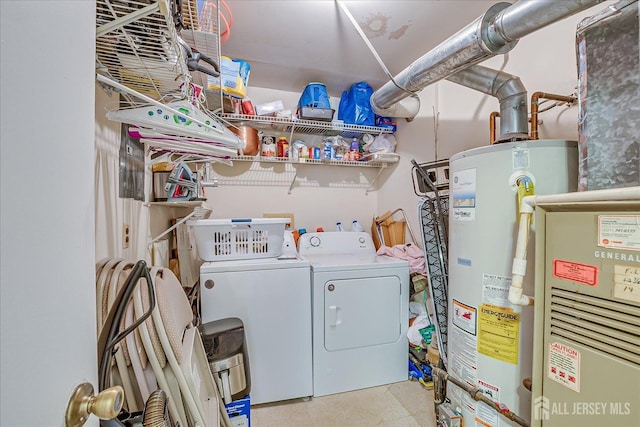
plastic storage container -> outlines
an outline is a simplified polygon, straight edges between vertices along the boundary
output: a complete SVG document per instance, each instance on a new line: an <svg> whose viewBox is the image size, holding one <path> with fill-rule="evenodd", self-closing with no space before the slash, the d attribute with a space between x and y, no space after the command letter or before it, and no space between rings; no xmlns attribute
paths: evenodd
<svg viewBox="0 0 640 427"><path fill-rule="evenodd" d="M189 221L188 224L192 227L195 237L199 257L204 261L218 261L277 257L281 255L284 236L285 224L291 220L287 218L241 218L239 219L208 219Z"/></svg>

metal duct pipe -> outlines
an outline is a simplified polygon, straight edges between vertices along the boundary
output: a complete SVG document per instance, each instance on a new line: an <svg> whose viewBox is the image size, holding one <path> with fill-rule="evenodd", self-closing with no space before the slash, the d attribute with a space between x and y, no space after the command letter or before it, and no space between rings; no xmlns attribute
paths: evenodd
<svg viewBox="0 0 640 427"><path fill-rule="evenodd" d="M388 117L404 117L409 121L414 118L418 113L420 109L420 102L419 98L416 94L415 96L408 96L393 104L390 108L386 109L378 109L375 111L377 115Z"/></svg>
<svg viewBox="0 0 640 427"><path fill-rule="evenodd" d="M492 23L489 28L488 39L494 44L499 46L519 39L536 31L548 25L568 17L597 4L604 0L572 0L554 1L542 0L534 1L528 0L526 1L519 1L499 14Z"/></svg>
<svg viewBox="0 0 640 427"><path fill-rule="evenodd" d="M429 85L490 57L510 51L520 38L544 27L588 8L604 0L567 0L550 2L543 0L529 0L519 2L513 5L501 2L494 5L484 14L470 24L415 61L397 75L394 79L397 84L411 92L416 92ZM390 81L374 92L371 98L371 105L377 114L389 109L395 103L409 95Z"/></svg>
<svg viewBox="0 0 640 427"><path fill-rule="evenodd" d="M420 58L407 67L394 78L396 83L410 92L416 92L428 85L462 69L488 58L492 52L485 44L482 34L487 34L489 25L499 12L509 7L510 3L502 2L494 5L483 15ZM389 109L395 103L408 96L406 92L396 86L393 81L389 81L382 87L373 93L370 101L374 111ZM507 53L517 43L512 43L502 49L495 48L501 53Z"/></svg>
<svg viewBox="0 0 640 427"><path fill-rule="evenodd" d="M496 141L516 139L528 139L528 102L526 89L518 77L510 74L478 65L474 65L446 78L448 80L493 96L497 98L500 104L500 134Z"/></svg>

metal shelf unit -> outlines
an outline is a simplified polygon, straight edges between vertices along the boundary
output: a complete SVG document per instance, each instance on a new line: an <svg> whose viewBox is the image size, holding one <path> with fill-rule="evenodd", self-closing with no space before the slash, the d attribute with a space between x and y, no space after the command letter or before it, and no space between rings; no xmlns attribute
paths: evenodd
<svg viewBox="0 0 640 427"><path fill-rule="evenodd" d="M145 206L153 207L157 207L180 208L190 208L201 207L206 200L194 200L192 201L183 201L171 202L167 201L153 202L147 202Z"/></svg>
<svg viewBox="0 0 640 427"><path fill-rule="evenodd" d="M331 160L305 159L295 160L295 161L288 158L268 157L256 156L238 156L229 159L233 161L248 162L281 163L288 164L299 164L314 165L335 166L358 167L368 167L375 168L386 167L388 163L386 162L377 162L371 161L367 162L353 161Z"/></svg>
<svg viewBox="0 0 640 427"><path fill-rule="evenodd" d="M367 175L366 182L354 183L338 183L328 184L343 188L364 188L367 193L375 190L375 185L381 174L389 165L383 162L366 162L329 160L317 160L307 159L294 161L284 158L279 158L255 156L240 156L229 159L234 162L252 163L241 175L230 178L226 173L213 170L226 167L221 164L212 165L212 177L218 185L241 185L258 186L262 185L275 186L288 186L288 194L291 194L295 185L299 180L300 173L308 167L320 167L324 166L354 168L363 168L368 170L377 169L375 173L360 174L361 178ZM299 182L305 186L304 182Z"/></svg>
<svg viewBox="0 0 640 427"><path fill-rule="evenodd" d="M449 190L448 172L449 166L448 160L419 164L412 160L413 167L412 171L414 190L417 195L422 196L418 205L419 222L421 227L423 248L428 275L428 290L432 305L430 309L435 316L437 325L436 331L441 360L446 368L448 364L448 240Z"/></svg>
<svg viewBox="0 0 640 427"><path fill-rule="evenodd" d="M154 1L149 4L134 1L126 2L107 0L98 0L96 7L96 66L98 72L138 92L156 100L163 100L167 98L183 98L182 85L190 83L191 79L179 41L169 2L165 0ZM139 104L134 99L127 99L134 105Z"/></svg>
<svg viewBox="0 0 640 427"><path fill-rule="evenodd" d="M179 41L181 37L191 47L220 63L220 48L218 34L219 16L215 7L203 10L203 13L213 14L207 21L206 31L199 31L198 26L198 12L195 0L182 0L182 14L174 10L176 3L168 0L142 1L97 0L96 11L96 71L117 82L143 95L164 103L186 98L192 96L190 82L204 87L206 101L202 109L217 110L222 106L222 95L220 91L208 91L206 75L197 71L192 73L188 69L185 57L186 53ZM146 104L140 100L130 95L123 95L127 107L138 107ZM207 0L206 5L212 3L217 4L217 0Z"/></svg>
<svg viewBox="0 0 640 427"><path fill-rule="evenodd" d="M219 114L221 119L232 124L245 124L264 131L283 132L289 132L289 140L293 140L293 134L297 133L310 135L331 136L339 135L346 138L355 138L366 133L377 135L394 133L391 129L379 127L346 124L331 122L326 122L287 118L233 114ZM352 161L317 159L308 159L292 160L288 158L253 156L236 156L228 160L243 162L255 162L267 164L271 163L289 165L294 174L290 180L288 193L290 195L298 176L299 167L304 165L335 166L365 168L377 168L378 172L371 182L366 187L367 193L373 190L374 186L383 170L393 163L397 163L398 159L386 161L379 160L371 161Z"/></svg>
<svg viewBox="0 0 640 427"><path fill-rule="evenodd" d="M144 1L97 0L96 13L96 71L138 93L165 104L194 96L190 92L191 82L203 87L206 100L201 108L210 111L219 111L222 104L222 92L208 90L207 76L199 72L189 72L185 58L186 52L180 44L181 38L191 47L220 63L220 57L218 0L206 0L199 12L195 0L181 0L182 8L181 17L174 9L176 2L169 0ZM229 114L218 114L219 118L231 124L244 123L266 131L288 132L292 141L294 133L325 136L341 136L347 138L354 138L366 133L376 135L394 133L389 128L286 118ZM289 194L296 181L298 168L302 165L313 165L367 168L378 168L378 173L370 184L375 183L383 169L395 161L371 161L367 162L305 159L294 161L287 159L241 156L234 156L226 160L214 160L232 165L233 162L286 163L294 175L289 184ZM147 106L147 102L132 95L122 93L119 109ZM211 160L201 156L186 154L184 160L206 163Z"/></svg>
<svg viewBox="0 0 640 427"><path fill-rule="evenodd" d="M256 116L223 113L218 116L228 122L234 124L242 123L250 125L259 129L285 132L289 132L290 134L299 133L314 135L333 136L339 135L348 138L354 138L366 133L373 135L386 134L390 134L394 132L388 128L338 123L276 117Z"/></svg>

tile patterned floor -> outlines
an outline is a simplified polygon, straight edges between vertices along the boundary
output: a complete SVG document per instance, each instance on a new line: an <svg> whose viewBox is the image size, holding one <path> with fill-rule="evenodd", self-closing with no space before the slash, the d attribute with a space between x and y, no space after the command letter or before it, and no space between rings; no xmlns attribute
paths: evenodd
<svg viewBox="0 0 640 427"><path fill-rule="evenodd" d="M424 389L418 382L406 381L398 383L338 394L314 398L304 401L300 399L270 404L256 405L251 408L251 427L352 427L363 426L404 427L435 427L435 418L433 404L433 391Z"/></svg>

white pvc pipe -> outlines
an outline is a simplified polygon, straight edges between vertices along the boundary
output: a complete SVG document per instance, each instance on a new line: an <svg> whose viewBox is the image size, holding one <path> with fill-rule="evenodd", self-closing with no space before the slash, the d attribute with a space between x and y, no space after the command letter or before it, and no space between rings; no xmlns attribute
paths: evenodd
<svg viewBox="0 0 640 427"><path fill-rule="evenodd" d="M534 298L523 294L523 285L526 272L526 249L528 241L533 206L527 202L535 202L534 196L524 197L521 203L520 216L520 220L516 245L516 249L512 267L512 275L508 298L511 303L517 305L534 305Z"/></svg>
<svg viewBox="0 0 640 427"><path fill-rule="evenodd" d="M528 196L523 198L520 205L520 221L512 270L512 279L508 298L511 303L517 305L534 305L534 298L523 294L523 284L526 271L526 251L532 215L535 207L550 204L566 204L592 202L623 201L640 201L640 186L624 188L578 192L552 195Z"/></svg>
<svg viewBox="0 0 640 427"><path fill-rule="evenodd" d="M640 186L631 187L612 189L587 191L552 195L530 196L534 199L530 202L532 207L544 204L567 203L592 202L617 201L640 201Z"/></svg>

